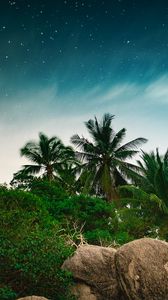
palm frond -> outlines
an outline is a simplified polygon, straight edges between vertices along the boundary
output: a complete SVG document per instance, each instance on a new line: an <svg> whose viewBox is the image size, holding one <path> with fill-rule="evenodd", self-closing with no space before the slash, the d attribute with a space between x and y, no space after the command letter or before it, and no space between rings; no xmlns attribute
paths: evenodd
<svg viewBox="0 0 168 300"><path fill-rule="evenodd" d="M22 171L26 174L37 174L42 170L43 166L35 165L24 165Z"/></svg>
<svg viewBox="0 0 168 300"><path fill-rule="evenodd" d="M84 146L90 144L91 144L86 138L82 137L81 137L77 134L76 134L72 136L70 140L71 140L72 144L73 144L78 147L82 147L82 150Z"/></svg>
<svg viewBox="0 0 168 300"><path fill-rule="evenodd" d="M103 117L102 127L110 127L111 125L112 120L114 119L115 115L109 114L110 113L105 113Z"/></svg>
<svg viewBox="0 0 168 300"><path fill-rule="evenodd" d="M130 150L118 151L117 149L116 154L116 158L122 160L129 159L136 155L139 151L134 150Z"/></svg>
<svg viewBox="0 0 168 300"><path fill-rule="evenodd" d="M132 150L139 147L141 145L147 142L148 140L144 138L137 138L125 144L118 149L116 150L119 151Z"/></svg>
<svg viewBox="0 0 168 300"><path fill-rule="evenodd" d="M27 145L19 151L21 151L21 156L24 156L30 160L38 164L41 164L43 160L41 154L39 153L39 149L35 148L36 149L31 148L33 147L29 148L29 145Z"/></svg>
<svg viewBox="0 0 168 300"><path fill-rule="evenodd" d="M123 128L121 130L117 132L113 138L113 141L112 139L110 147L111 151L115 151L118 146L120 146L121 143L126 134L126 130L127 129Z"/></svg>

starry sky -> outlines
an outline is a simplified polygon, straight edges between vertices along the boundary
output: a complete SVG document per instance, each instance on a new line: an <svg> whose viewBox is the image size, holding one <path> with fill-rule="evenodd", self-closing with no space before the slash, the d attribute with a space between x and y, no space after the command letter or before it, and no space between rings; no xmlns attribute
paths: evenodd
<svg viewBox="0 0 168 300"><path fill-rule="evenodd" d="M11 0L0 0L0 7L0 134L1 147L0 164L0 183L9 182L14 172L18 171L25 160L19 156L19 149L30 139L38 139L38 132L42 131L50 136L55 135L61 138L68 145L70 137L76 133L87 135L83 122L96 115L99 119L106 112L115 114L114 129L118 130L123 127L127 127L127 141L140 136L150 139L143 149L147 151L153 150L158 146L161 153L165 152L168 146L167 134L168 114L168 2L163 0L157 1L133 0Z"/></svg>

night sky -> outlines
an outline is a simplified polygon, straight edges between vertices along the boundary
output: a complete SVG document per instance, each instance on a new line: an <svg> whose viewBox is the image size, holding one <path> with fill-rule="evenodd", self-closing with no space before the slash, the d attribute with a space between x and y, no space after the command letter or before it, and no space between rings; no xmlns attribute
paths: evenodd
<svg viewBox="0 0 168 300"><path fill-rule="evenodd" d="M0 0L0 7L0 131L1 150L0 161L0 182L9 181L13 175L25 161L19 157L19 150L27 140L38 138L38 132L42 131L50 136L54 135L59 136L67 145L71 136L76 133L86 134L83 122L95 116L101 117L105 111L116 115L114 122L114 129L118 130L125 126L128 131L127 140L142 136L149 139L148 144L142 149L153 150L157 147L164 153L168 146L167 132L168 116L168 1L158 0L149 1L143 0L75 0L18 0L14 1Z"/></svg>

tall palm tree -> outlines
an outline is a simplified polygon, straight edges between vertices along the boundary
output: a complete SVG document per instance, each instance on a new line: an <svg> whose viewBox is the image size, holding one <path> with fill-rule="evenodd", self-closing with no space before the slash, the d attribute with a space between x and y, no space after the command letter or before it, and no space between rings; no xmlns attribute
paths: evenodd
<svg viewBox="0 0 168 300"><path fill-rule="evenodd" d="M39 142L30 141L20 150L21 156L24 156L30 160L34 164L24 165L22 170L21 171L22 174L30 174L34 175L40 173L49 180L52 180L55 176L57 172L61 165L68 162L74 163L73 162L75 159L74 150L70 147L66 147L59 138L56 137L48 138L45 134L41 133L39 135Z"/></svg>
<svg viewBox="0 0 168 300"><path fill-rule="evenodd" d="M151 208L151 212L155 206L157 216L160 211L162 213L161 217L168 215L168 149L165 154L166 155L160 156L159 152L157 148L155 153L154 151L150 152L151 153L142 152L141 161L137 161L140 168L135 181L137 186L129 185L124 186L120 187L120 194L124 201L126 200L126 203L133 206L137 204L140 208L144 206L147 206Z"/></svg>
<svg viewBox="0 0 168 300"><path fill-rule="evenodd" d="M166 152L164 156L160 156L158 149L156 149L156 153L152 152L150 153L142 152L141 161L138 161L138 165L140 166L140 170L141 176L138 184L142 189L148 193L153 193L155 194L165 202L168 208L168 149Z"/></svg>
<svg viewBox="0 0 168 300"><path fill-rule="evenodd" d="M116 133L111 127L111 123L114 116L107 113L103 115L102 121L98 122L97 118L91 119L87 122L85 122L86 128L87 128L92 139L92 141L89 140L76 134L71 137L71 142L75 145L81 150L76 152L77 156L83 161L83 166L84 166L82 175L85 179L85 188L93 188L97 193L101 192L105 195L108 200L116 199L119 196L116 190L116 186L126 183L126 179L131 177L132 173L140 168L126 161L126 159L130 159L138 152L136 148L147 141L145 138L138 138L133 140L129 142L124 145L121 144L126 134L126 129L124 128Z"/></svg>

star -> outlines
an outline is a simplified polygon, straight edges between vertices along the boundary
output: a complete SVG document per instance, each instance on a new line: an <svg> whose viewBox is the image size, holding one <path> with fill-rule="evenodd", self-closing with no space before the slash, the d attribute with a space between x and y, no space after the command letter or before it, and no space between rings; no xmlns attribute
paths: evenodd
<svg viewBox="0 0 168 300"><path fill-rule="evenodd" d="M9 1L9 4L12 6L16 4L16 2L14 1Z"/></svg>

